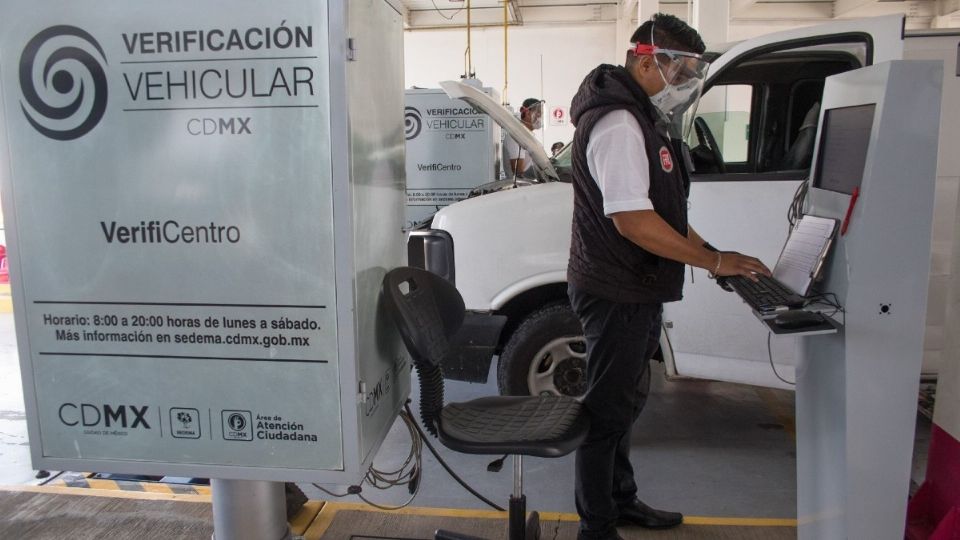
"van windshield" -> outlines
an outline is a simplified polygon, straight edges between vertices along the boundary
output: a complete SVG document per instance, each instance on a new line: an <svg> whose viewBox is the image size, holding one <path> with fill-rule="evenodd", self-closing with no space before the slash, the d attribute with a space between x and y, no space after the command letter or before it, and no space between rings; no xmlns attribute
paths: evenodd
<svg viewBox="0 0 960 540"><path fill-rule="evenodd" d="M560 180L564 182L572 182L572 143L567 143L555 157L550 158L550 160L557 172Z"/></svg>

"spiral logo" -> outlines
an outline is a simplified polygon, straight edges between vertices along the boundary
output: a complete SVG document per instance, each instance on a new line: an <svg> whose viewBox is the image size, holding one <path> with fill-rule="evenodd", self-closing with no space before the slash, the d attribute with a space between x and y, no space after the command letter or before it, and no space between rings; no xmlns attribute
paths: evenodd
<svg viewBox="0 0 960 540"><path fill-rule="evenodd" d="M404 123L406 140L410 140L415 138L420 134L422 126L422 121L420 111L413 107L405 107L405 114Z"/></svg>
<svg viewBox="0 0 960 540"><path fill-rule="evenodd" d="M21 56L19 68L19 78L24 100L20 104L29 123L38 131L49 138L61 141L73 140L83 136L98 124L106 110L107 98L107 80L102 63L106 64L105 54L96 40L88 33L76 27L65 25L59 25L45 29L28 42Z"/></svg>

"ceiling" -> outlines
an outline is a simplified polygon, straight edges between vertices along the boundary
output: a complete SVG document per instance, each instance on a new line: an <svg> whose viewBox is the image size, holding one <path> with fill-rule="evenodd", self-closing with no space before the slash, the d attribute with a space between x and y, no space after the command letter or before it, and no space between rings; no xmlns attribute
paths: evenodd
<svg viewBox="0 0 960 540"><path fill-rule="evenodd" d="M744 24L794 20L806 22L824 21L839 17L848 18L904 13L907 17L908 28L960 27L960 0L730 0L730 22ZM572 23L613 23L620 17L632 17L632 21L636 20L637 0L507 0L507 17L511 25L567 24ZM467 25L467 0L390 0L403 12L407 28L411 30L458 27ZM470 0L470 24L477 27L502 25L504 17L504 0ZM660 0L658 10L687 18L692 0Z"/></svg>

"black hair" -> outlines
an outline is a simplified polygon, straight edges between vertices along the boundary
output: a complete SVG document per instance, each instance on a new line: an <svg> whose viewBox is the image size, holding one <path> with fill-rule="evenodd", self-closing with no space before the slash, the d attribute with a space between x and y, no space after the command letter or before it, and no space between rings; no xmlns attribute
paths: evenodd
<svg viewBox="0 0 960 540"><path fill-rule="evenodd" d="M531 98L524 99L521 106L524 109L529 109L543 102L542 100L535 98Z"/></svg>
<svg viewBox="0 0 960 540"><path fill-rule="evenodd" d="M697 31L675 16L669 14L657 13L649 20L640 25L631 36L631 43L651 44L651 28L653 32L653 44L660 48L680 50L700 54L704 53L706 48L704 42ZM631 59L635 58L632 53L627 53L627 64L631 64Z"/></svg>

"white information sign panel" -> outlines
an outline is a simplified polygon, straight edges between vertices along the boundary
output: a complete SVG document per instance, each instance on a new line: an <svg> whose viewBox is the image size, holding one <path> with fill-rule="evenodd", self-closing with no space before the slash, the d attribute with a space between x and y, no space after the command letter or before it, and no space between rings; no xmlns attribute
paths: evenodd
<svg viewBox="0 0 960 540"><path fill-rule="evenodd" d="M411 89L406 92L405 118L407 199L406 226L409 227L445 206L466 198L474 187L496 180L496 142L499 138L499 130L486 113L461 100L453 100L440 89ZM484 92L495 95L494 89L485 88Z"/></svg>
<svg viewBox="0 0 960 540"><path fill-rule="evenodd" d="M323 469L342 469L333 236L326 7L324 3L279 2L212 2L200 9L191 1L120 5L103 1L54 5L20 1L1 2L0 43L3 131L0 150L9 156L2 174L19 344L32 431L35 463L48 459Z"/></svg>

